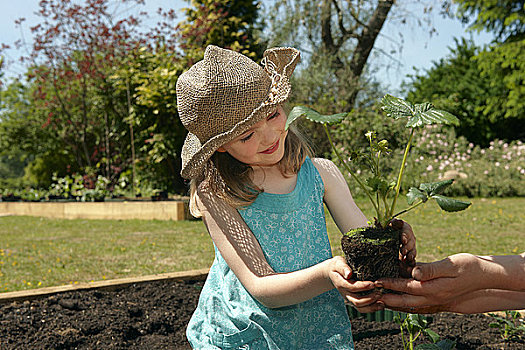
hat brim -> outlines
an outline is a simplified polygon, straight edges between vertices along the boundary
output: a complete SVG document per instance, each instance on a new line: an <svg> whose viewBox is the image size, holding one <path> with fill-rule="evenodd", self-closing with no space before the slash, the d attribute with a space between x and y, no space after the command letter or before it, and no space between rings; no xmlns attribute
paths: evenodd
<svg viewBox="0 0 525 350"><path fill-rule="evenodd" d="M242 134L251 127L266 117L280 104L284 103L288 98L291 91L290 77L294 70L299 60L299 51L293 48L274 48L265 51L264 56L269 61L274 63L280 78L271 89L276 92L271 102L269 102L265 99L250 115L226 132L216 135L202 145L200 141L193 133L188 133L183 146L182 153L182 166L181 177L188 179L196 178L201 174L205 164L218 148L231 141ZM287 56L291 57L283 63L280 58Z"/></svg>

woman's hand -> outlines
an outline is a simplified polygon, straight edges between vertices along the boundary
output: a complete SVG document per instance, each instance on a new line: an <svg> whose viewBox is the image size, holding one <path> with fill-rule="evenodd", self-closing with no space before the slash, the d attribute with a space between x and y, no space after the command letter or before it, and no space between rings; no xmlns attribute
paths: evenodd
<svg viewBox="0 0 525 350"><path fill-rule="evenodd" d="M390 224L393 228L401 231L401 246L399 251L399 255L401 275L404 277L410 277L412 269L416 264L416 260L415 259L417 254L416 243L416 239L414 234L410 225L402 220L397 219L393 219Z"/></svg>
<svg viewBox="0 0 525 350"><path fill-rule="evenodd" d="M381 295L379 291L374 291L375 286L373 281L351 281L352 271L342 256L337 256L329 260L328 277L334 286L344 298L346 303L350 304L356 308L359 312L364 313L377 311L384 309L384 304L381 302L377 302ZM357 292L364 292L366 291L371 291L370 294L362 295Z"/></svg>
<svg viewBox="0 0 525 350"><path fill-rule="evenodd" d="M405 293L406 294L386 294L380 299L389 307L398 310L412 312L427 313L443 311L453 311L460 297L465 294L483 288L479 285L483 278L479 264L479 258L470 254L456 254L440 261L426 264L420 264L412 270L412 279L384 279L377 281L376 285L389 289Z"/></svg>

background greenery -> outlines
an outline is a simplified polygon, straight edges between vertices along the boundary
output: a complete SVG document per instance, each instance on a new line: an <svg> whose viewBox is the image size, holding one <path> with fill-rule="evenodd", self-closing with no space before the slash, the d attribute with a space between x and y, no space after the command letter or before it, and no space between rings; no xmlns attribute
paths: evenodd
<svg viewBox="0 0 525 350"><path fill-rule="evenodd" d="M144 14L126 17L125 12L114 12L109 0L73 3L53 0L40 3L41 24L32 29L34 40L24 60L28 71L15 79L2 78L4 59L0 48L0 195L5 199L20 198L38 200L56 196L56 187L79 175L88 194L74 198L93 200L115 195L140 196L183 194L188 190L180 175L180 150L186 133L177 116L175 85L179 75L203 56L205 45L214 44L239 51L258 61L266 47L288 45L300 48L303 60L293 76L294 91L289 104L305 104L325 114L345 111L353 112L346 122L333 129L344 149L362 146L361 135L372 128L389 141L396 155L406 136L402 126L387 123L376 107L376 101L389 90L377 82L373 71L380 57L370 53L386 19L399 25L400 30L424 23L432 5L425 5L421 14L411 14L402 4L391 1L350 1L346 2L294 0L263 1L191 0L180 21L172 9L163 9L156 15L160 22L153 28L143 31ZM521 148L511 155L512 159L498 159L491 148L504 144L520 147L525 137L524 131L525 29L522 1L496 1L456 0L443 2L441 12L469 24L471 30L492 32L496 40L485 47L477 47L465 38L459 38L447 57L435 62L432 68L411 77L400 96L416 103L428 101L457 115L461 121L460 126L439 131L446 139L438 150L425 149L430 138L419 138L420 148L412 151L418 161L410 176L415 183L426 174L439 177L448 169L468 175L468 180L456 187L459 194L470 196L522 196L523 171L518 163L523 161ZM320 156L331 157L325 135L317 124L302 123ZM428 168L439 169L432 156L465 153L470 149L471 165L451 163L442 171L421 171ZM393 41L393 51L403 49ZM503 165L504 171L498 171L496 161Z"/></svg>

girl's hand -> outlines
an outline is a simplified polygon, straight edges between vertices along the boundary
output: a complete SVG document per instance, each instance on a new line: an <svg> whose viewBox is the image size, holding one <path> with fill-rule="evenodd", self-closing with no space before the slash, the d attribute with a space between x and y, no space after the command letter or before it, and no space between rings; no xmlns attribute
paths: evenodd
<svg viewBox="0 0 525 350"><path fill-rule="evenodd" d="M394 228L401 231L401 241L402 243L399 251L399 255L401 275L404 277L411 277L412 268L417 264L415 259L417 254L416 245L416 239L414 234L410 225L402 220L397 219L393 219L390 224Z"/></svg>
<svg viewBox="0 0 525 350"><path fill-rule="evenodd" d="M364 313L372 312L384 309L384 304L381 302L377 302L381 296L380 292L374 290L375 287L374 282L368 281L354 281L350 280L352 273L351 269L344 258L340 256L336 256L330 260L328 271L328 277L334 286L344 298L346 303L350 304L356 308L359 312ZM371 291L370 294L362 295L357 292Z"/></svg>

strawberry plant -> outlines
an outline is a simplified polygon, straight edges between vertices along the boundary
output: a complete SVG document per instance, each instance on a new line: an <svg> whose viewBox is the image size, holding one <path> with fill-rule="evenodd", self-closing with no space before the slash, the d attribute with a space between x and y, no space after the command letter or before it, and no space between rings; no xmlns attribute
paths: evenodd
<svg viewBox="0 0 525 350"><path fill-rule="evenodd" d="M346 171L358 184L371 202L376 212L372 225L347 232L342 238L342 245L349 265L353 268L354 274L359 280L373 280L383 277L399 277L398 254L400 242L399 233L389 225L393 219L409 211L430 200L435 200L441 209L448 212L460 211L469 207L470 203L444 196L444 192L454 181L448 180L421 184L417 187L410 188L407 194L407 208L396 211L405 169L416 130L426 125L439 124L459 124L459 119L446 111L436 109L431 103L414 104L390 95L385 95L381 101L381 109L389 117L396 119L406 119L406 127L410 129L410 135L406 143L403 158L396 175L383 171L380 161L391 153L387 140L381 140L373 130L365 133L369 146L364 150L352 150L343 156L332 139L328 125L340 122L349 114L345 113L329 115L323 115L312 109L304 106L295 106L288 115L287 126L298 118L303 117L323 125L325 131L333 151ZM366 167L370 170L371 175L364 178L349 166L349 162Z"/></svg>

